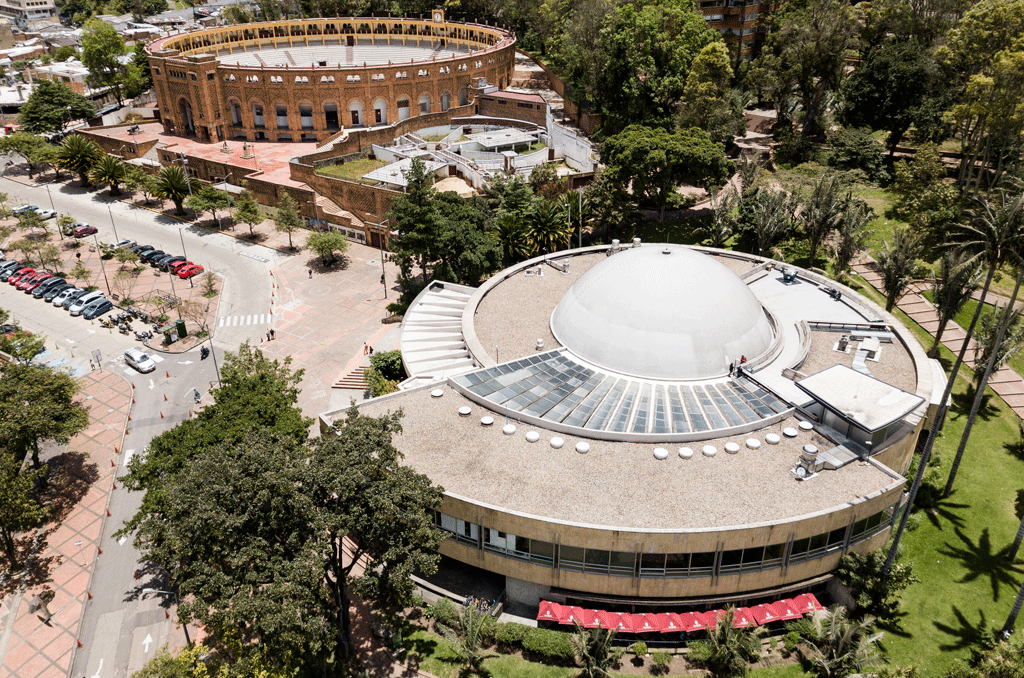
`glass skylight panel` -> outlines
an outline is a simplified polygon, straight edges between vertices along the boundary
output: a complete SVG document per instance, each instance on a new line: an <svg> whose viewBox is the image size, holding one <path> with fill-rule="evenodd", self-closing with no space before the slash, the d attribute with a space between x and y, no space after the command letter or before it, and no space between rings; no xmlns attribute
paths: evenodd
<svg viewBox="0 0 1024 678"><path fill-rule="evenodd" d="M592 390L584 399L582 403L564 420L564 423L575 426L584 426L588 419L617 380L611 376L599 381L597 387ZM594 377L599 379L599 374Z"/></svg>
<svg viewBox="0 0 1024 678"><path fill-rule="evenodd" d="M735 410L747 421L755 421L761 417L740 397L732 383L718 385L720 389Z"/></svg>
<svg viewBox="0 0 1024 678"><path fill-rule="evenodd" d="M607 422L615 406L618 402L628 382L624 380L617 380L608 395L588 422L586 427L595 430L604 430Z"/></svg>
<svg viewBox="0 0 1024 678"><path fill-rule="evenodd" d="M709 427L706 421L703 411L698 404L692 389L688 386L680 386L679 389L683 397L692 425L694 431L707 431Z"/></svg>
<svg viewBox="0 0 1024 678"><path fill-rule="evenodd" d="M637 382L631 382L622 401L619 405L612 423L608 426L607 430L618 432L624 432L626 428L631 410L637 394L638 386Z"/></svg>
<svg viewBox="0 0 1024 678"><path fill-rule="evenodd" d="M716 385L710 384L706 386L708 392L719 409L730 425L735 426L741 425L744 421L718 389Z"/></svg>
<svg viewBox="0 0 1024 678"><path fill-rule="evenodd" d="M647 423L650 404L650 399L651 385L643 385L641 389L636 413L631 431L635 433L645 433L647 429Z"/></svg>
<svg viewBox="0 0 1024 678"><path fill-rule="evenodd" d="M652 432L658 434L671 433L667 415L667 404L664 386L656 386L654 389L652 410L653 416Z"/></svg>
<svg viewBox="0 0 1024 678"><path fill-rule="evenodd" d="M690 432L690 426L685 414L677 389L671 386L667 388L669 399L671 406L672 423L674 432L679 433Z"/></svg>

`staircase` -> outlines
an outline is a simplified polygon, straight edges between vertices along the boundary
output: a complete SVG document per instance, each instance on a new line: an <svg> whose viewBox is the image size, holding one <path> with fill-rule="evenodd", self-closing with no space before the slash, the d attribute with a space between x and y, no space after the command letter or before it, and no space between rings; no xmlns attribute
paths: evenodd
<svg viewBox="0 0 1024 678"><path fill-rule="evenodd" d="M407 311L403 323L401 345L403 359L411 377L428 377L438 378L462 372L477 366L470 354L462 333L462 313L474 290L468 287L446 283L435 282L417 298Z"/></svg>
<svg viewBox="0 0 1024 678"><path fill-rule="evenodd" d="M350 372L332 385L332 388L345 389L364 391L369 389L369 385L364 376L364 370L369 367L369 363L365 365L361 365Z"/></svg>

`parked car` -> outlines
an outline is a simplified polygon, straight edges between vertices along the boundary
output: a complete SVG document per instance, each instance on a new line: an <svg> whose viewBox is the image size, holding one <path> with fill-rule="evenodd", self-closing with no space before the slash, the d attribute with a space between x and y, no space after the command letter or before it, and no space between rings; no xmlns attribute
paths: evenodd
<svg viewBox="0 0 1024 678"><path fill-rule="evenodd" d="M137 244L136 241L129 239L123 239L116 243L112 246L116 249L121 248L132 248Z"/></svg>
<svg viewBox="0 0 1024 678"><path fill-rule="evenodd" d="M27 276L17 283L16 288L22 291L28 292L34 289L38 285L49 278L54 277L50 274L45 272L38 272L32 276Z"/></svg>
<svg viewBox="0 0 1024 678"><path fill-rule="evenodd" d="M173 262L169 265L168 270L176 275L183 267L193 265L192 262L183 259L183 260Z"/></svg>
<svg viewBox="0 0 1024 678"><path fill-rule="evenodd" d="M95 291L86 294L80 297L71 304L68 310L72 316L80 315L83 311L85 307L96 301L105 297L102 292Z"/></svg>
<svg viewBox="0 0 1024 678"><path fill-rule="evenodd" d="M23 204L13 209L12 212L15 215L20 215L26 212L31 211L37 211L40 209L38 206L29 204Z"/></svg>
<svg viewBox="0 0 1024 678"><path fill-rule="evenodd" d="M5 271L11 269L16 270L23 267L17 260L8 260L0 264L0 272Z"/></svg>
<svg viewBox="0 0 1024 678"><path fill-rule="evenodd" d="M167 255L163 250L150 250L140 255L140 260L147 263L151 263L158 258Z"/></svg>
<svg viewBox="0 0 1024 678"><path fill-rule="evenodd" d="M76 224L72 233L74 238L80 238L99 232L96 227L85 224Z"/></svg>
<svg viewBox="0 0 1024 678"><path fill-rule="evenodd" d="M54 285L47 289L45 293L42 297L46 302L52 302L58 295L66 290L72 289L76 288L73 284L65 282L57 285Z"/></svg>
<svg viewBox="0 0 1024 678"><path fill-rule="evenodd" d="M23 290L36 279L42 277L46 273L34 271L33 273L22 276L14 285L16 289Z"/></svg>
<svg viewBox="0 0 1024 678"><path fill-rule="evenodd" d="M187 279L203 272L204 268L200 265L196 264L191 264L191 265L180 268L177 274L181 279Z"/></svg>
<svg viewBox="0 0 1024 678"><path fill-rule="evenodd" d="M0 326L0 335L11 336L20 330L19 326L12 324L5 324Z"/></svg>
<svg viewBox="0 0 1024 678"><path fill-rule="evenodd" d="M185 257L178 255L167 255L162 257L155 262L157 267L165 271L169 270L169 265L177 261L183 261Z"/></svg>
<svg viewBox="0 0 1024 678"><path fill-rule="evenodd" d="M107 312L113 308L112 302L108 299L102 298L87 305L82 311L82 317L88 320L93 319Z"/></svg>
<svg viewBox="0 0 1024 678"><path fill-rule="evenodd" d="M67 288L59 292L52 300L52 304L56 307L62 307L65 300L72 296L72 295L84 293L84 289L72 285Z"/></svg>
<svg viewBox="0 0 1024 678"><path fill-rule="evenodd" d="M0 281L8 282L10 278L24 267L20 262L13 262L14 265L0 268Z"/></svg>
<svg viewBox="0 0 1024 678"><path fill-rule="evenodd" d="M65 283L64 278L52 277L43 282L32 290L32 295L36 298L43 298L48 291Z"/></svg>
<svg viewBox="0 0 1024 678"><path fill-rule="evenodd" d="M8 283L14 286L22 279L36 274L36 271L30 267L25 267L15 272L8 280Z"/></svg>
<svg viewBox="0 0 1024 678"><path fill-rule="evenodd" d="M130 348L124 354L126 363L142 373L153 372L156 368L156 364L151 357L141 350L137 348Z"/></svg>
<svg viewBox="0 0 1024 678"><path fill-rule="evenodd" d="M68 310L73 303L83 296L88 293L86 289L79 288L78 290L71 293L62 300L61 307Z"/></svg>
<svg viewBox="0 0 1024 678"><path fill-rule="evenodd" d="M56 216L56 212L51 209L47 209L41 208L36 210L39 215L43 220L52 218Z"/></svg>

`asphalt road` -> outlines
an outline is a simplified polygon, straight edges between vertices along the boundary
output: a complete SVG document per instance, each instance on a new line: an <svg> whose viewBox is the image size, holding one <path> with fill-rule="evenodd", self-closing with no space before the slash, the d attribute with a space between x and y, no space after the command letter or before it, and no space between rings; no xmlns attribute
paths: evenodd
<svg viewBox="0 0 1024 678"><path fill-rule="evenodd" d="M130 539L113 540L111 536L140 505L142 495L126 492L120 482L109 503L112 516L107 520L91 588L93 599L88 602L80 634L83 646L77 653L69 676L95 678L124 678L140 668L164 644L181 634L172 627L176 618L173 595L141 593L144 588L166 589L166 582L140 559ZM29 186L0 176L0 191L5 191L15 200L53 208L99 228L98 239L109 243L126 237L178 254L184 245L186 257L225 277L218 316L252 318L269 313L271 290L269 270L286 255L186 224L153 212L111 200L105 191L94 193L77 188L77 182L51 185L49 195L45 187ZM0 306L12 312L24 329L47 336L48 358L82 366L96 349L101 352L103 369L122 371L136 387L130 434L125 439L119 472L124 472L131 456L144 453L151 439L189 417L197 388L208 403L210 383L216 380L214 359L200 360L198 348L180 355L154 354L159 360L156 371L142 376L124 364L123 351L139 344L131 337L106 329L5 285L0 285ZM223 362L223 354L250 338L257 344L267 324L241 324L237 322L216 328L213 341L215 360Z"/></svg>

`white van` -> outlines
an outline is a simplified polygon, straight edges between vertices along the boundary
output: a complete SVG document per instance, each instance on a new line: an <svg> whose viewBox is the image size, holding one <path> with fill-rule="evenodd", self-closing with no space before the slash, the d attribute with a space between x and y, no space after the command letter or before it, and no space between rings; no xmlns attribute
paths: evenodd
<svg viewBox="0 0 1024 678"><path fill-rule="evenodd" d="M81 314L84 307L90 303L99 299L104 298L104 294L100 291L95 291L81 296L69 307L69 311L72 316L76 316Z"/></svg>

